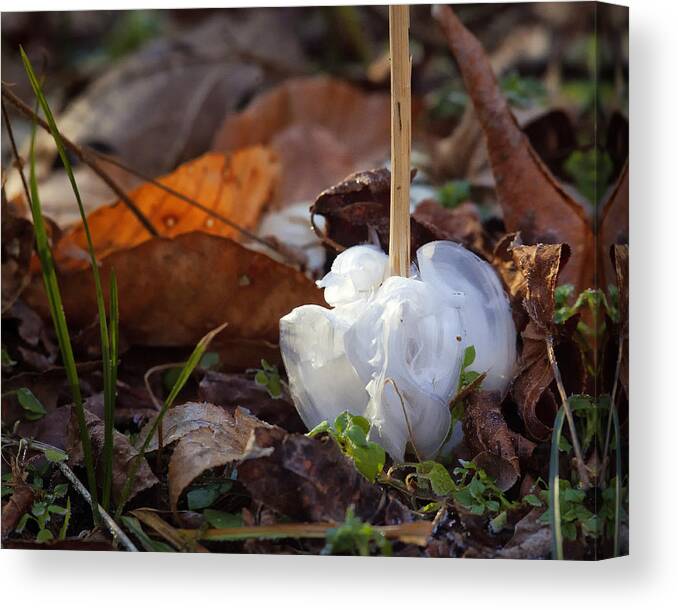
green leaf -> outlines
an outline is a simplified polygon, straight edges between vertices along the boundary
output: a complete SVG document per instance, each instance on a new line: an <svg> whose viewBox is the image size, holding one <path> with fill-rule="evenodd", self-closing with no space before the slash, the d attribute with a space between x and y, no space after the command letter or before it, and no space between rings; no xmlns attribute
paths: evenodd
<svg viewBox="0 0 678 610"><path fill-rule="evenodd" d="M138 539L144 549L149 552L176 552L168 543L154 540L147 535L140 523L135 517L126 515L121 517L121 521L126 528Z"/></svg>
<svg viewBox="0 0 678 610"><path fill-rule="evenodd" d="M475 361L476 355L475 346L471 345L465 348L463 359L463 368L467 368L469 366Z"/></svg>
<svg viewBox="0 0 678 610"><path fill-rule="evenodd" d="M38 533L36 537L36 541L39 543L44 543L53 540L54 538L53 534L49 530L45 529L41 529Z"/></svg>
<svg viewBox="0 0 678 610"><path fill-rule="evenodd" d="M448 496L458 489L447 469L441 464L434 461L426 461L417 464L416 469L418 476L429 481L432 490L435 495L443 497Z"/></svg>
<svg viewBox="0 0 678 610"><path fill-rule="evenodd" d="M31 509L31 513L36 517L39 517L45 515L47 511L47 503L43 502L34 502Z"/></svg>
<svg viewBox="0 0 678 610"><path fill-rule="evenodd" d="M47 509L50 513L62 516L66 515L67 511L68 510L64 507L52 504L53 505L49 505Z"/></svg>
<svg viewBox="0 0 678 610"><path fill-rule="evenodd" d="M503 511L497 515L497 516L490 520L489 525L490 531L495 535L499 533L506 527L507 521L507 511Z"/></svg>
<svg viewBox="0 0 678 610"><path fill-rule="evenodd" d="M45 408L29 388L23 387L16 391L17 398L19 403L26 413L25 418L31 421L37 420L45 416L47 412Z"/></svg>
<svg viewBox="0 0 678 610"><path fill-rule="evenodd" d="M68 485L67 483L63 483L61 484L57 484L54 488L53 494L55 498L61 498L65 497L68 491Z"/></svg>
<svg viewBox="0 0 678 610"><path fill-rule="evenodd" d="M535 495L531 494L527 494L529 495L524 496L523 501L528 504L534 507L542 507L543 505L542 501Z"/></svg>
<svg viewBox="0 0 678 610"><path fill-rule="evenodd" d="M326 433L330 431L330 426L327 421L323 421L308 432L307 431L306 436L310 437L314 437L318 436L323 433Z"/></svg>
<svg viewBox="0 0 678 610"><path fill-rule="evenodd" d="M44 450L45 457L49 462L54 463L64 462L68 459L68 455L64 452L58 449L53 448L49 448Z"/></svg>
<svg viewBox="0 0 678 610"><path fill-rule="evenodd" d="M187 494L187 503L189 510L198 511L209 507L222 495L231 489L233 483L229 481L224 483L215 483L199 487L192 488Z"/></svg>
<svg viewBox="0 0 678 610"><path fill-rule="evenodd" d="M218 528L231 528L242 527L243 523L241 514L227 513L227 512L211 509L206 509L202 514L211 527Z"/></svg>
<svg viewBox="0 0 678 610"><path fill-rule="evenodd" d="M437 195L438 200L444 208L452 209L471 199L471 186L469 180L452 180L439 188Z"/></svg>
<svg viewBox="0 0 678 610"><path fill-rule="evenodd" d="M7 367L12 367L18 363L12 359L4 346L1 349L1 358L2 358L1 362L2 366Z"/></svg>
<svg viewBox="0 0 678 610"><path fill-rule="evenodd" d="M563 499L567 502L581 503L585 499L586 495L585 491L576 489L565 489L561 494Z"/></svg>
<svg viewBox="0 0 678 610"><path fill-rule="evenodd" d="M220 362L220 358L219 353L215 352L206 352L201 359L199 364L199 368L206 370L213 369L218 366Z"/></svg>

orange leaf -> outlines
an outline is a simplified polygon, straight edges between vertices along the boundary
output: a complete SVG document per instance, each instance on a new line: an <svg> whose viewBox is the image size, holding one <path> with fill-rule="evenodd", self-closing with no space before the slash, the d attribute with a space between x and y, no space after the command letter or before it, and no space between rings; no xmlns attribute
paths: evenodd
<svg viewBox="0 0 678 610"><path fill-rule="evenodd" d="M256 227L279 177L279 164L274 154L266 147L257 146L240 150L228 155L210 153L182 165L172 173L157 180L175 191L195 200L245 229L252 230ZM241 232L149 182L131 191L130 197L163 237L173 237L187 232L200 231L238 240L242 237ZM151 236L123 203L119 202L99 208L87 217L97 257L100 259L118 250L130 248L148 240ZM86 239L83 224L79 223L59 241L56 251L56 259L61 270L86 267Z"/></svg>

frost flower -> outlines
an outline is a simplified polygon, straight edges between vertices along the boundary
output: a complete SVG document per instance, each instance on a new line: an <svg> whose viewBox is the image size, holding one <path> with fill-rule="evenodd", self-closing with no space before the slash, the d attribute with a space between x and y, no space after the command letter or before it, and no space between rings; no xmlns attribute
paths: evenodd
<svg viewBox="0 0 678 610"><path fill-rule="evenodd" d="M425 244L417 251L417 265L410 278L388 277L388 258L378 247L366 245L349 248L335 259L330 272L317 284L325 289L325 298L331 309L313 305L299 306L280 320L281 350L294 402L305 424L311 428L325 420L332 421L343 411L365 416L372 424L369 438L383 446L395 461L402 461L408 441L422 460L435 456L447 436L450 425L449 403L456 392L465 349L472 344L475 348L474 370L487 373L482 387L504 393L512 376L516 358L516 333L508 301L497 276L491 266L458 244L446 240Z"/></svg>

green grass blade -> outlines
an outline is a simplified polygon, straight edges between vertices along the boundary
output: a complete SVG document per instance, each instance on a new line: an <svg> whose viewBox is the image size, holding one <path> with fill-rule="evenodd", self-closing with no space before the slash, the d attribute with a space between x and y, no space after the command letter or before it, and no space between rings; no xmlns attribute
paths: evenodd
<svg viewBox="0 0 678 610"><path fill-rule="evenodd" d="M177 379L148 432L137 456L132 460L115 517L117 521L120 517L125 504L131 492L132 486L144 455L151 441L166 413L171 407L192 373L198 364L212 339L227 326L226 322L206 334L198 343L182 369Z"/></svg>
<svg viewBox="0 0 678 610"><path fill-rule="evenodd" d="M100 273L83 203L73 172L71 163L55 120L40 83L24 50L20 46L20 51L24 67L37 100L48 124L60 158L63 164L76 199L86 236L91 267L95 285L97 309L99 321L103 369L104 395L104 414L113 414L114 405L107 403L115 398L114 392L111 384L111 365L109 335L104 297ZM112 416L105 419L105 441L104 454L108 460L112 459L112 432L113 420ZM112 470L112 463L107 461L104 465L105 471ZM110 491L104 490L105 500L110 497ZM104 500L104 510L108 510L108 506ZM95 493L96 489L90 489L90 493ZM106 447L106 439L110 445Z"/></svg>
<svg viewBox="0 0 678 610"><path fill-rule="evenodd" d="M102 499L102 505L107 511L110 503L112 484L113 440L114 418L114 410L116 398L116 391L118 360L119 328L119 309L117 283L115 272L111 269L110 278L109 303L110 339L110 360L106 391L107 395L104 400L105 411L104 416L104 446L103 450L104 460L104 477Z"/></svg>
<svg viewBox="0 0 678 610"><path fill-rule="evenodd" d="M560 497L559 456L559 447L565 416L565 409L561 406L555 419L552 435L550 456L549 475L550 503L552 538L552 558L559 560L564 559L563 548L563 538L561 524Z"/></svg>
<svg viewBox="0 0 678 610"><path fill-rule="evenodd" d="M36 247L41 264L41 269L50 312L57 337L59 347L71 392L83 450L94 520L97 524L100 518L98 509L96 481L91 442L87 429L81 392L69 331L64 311L54 263L42 213L35 167L35 145L36 127L34 122L32 127L29 160L29 180L31 196L29 203L34 224Z"/></svg>
<svg viewBox="0 0 678 610"><path fill-rule="evenodd" d="M611 406L614 427L616 451L616 465L615 488L614 523L614 544L613 549L614 557L618 557L620 553L620 526L621 528L622 477L621 433L620 426L617 410Z"/></svg>

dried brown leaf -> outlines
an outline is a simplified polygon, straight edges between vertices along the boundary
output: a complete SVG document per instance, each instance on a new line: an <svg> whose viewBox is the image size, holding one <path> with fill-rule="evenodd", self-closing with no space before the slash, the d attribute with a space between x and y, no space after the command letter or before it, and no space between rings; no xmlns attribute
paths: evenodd
<svg viewBox="0 0 678 610"><path fill-rule="evenodd" d="M215 348L230 346L230 350L222 351L222 363L231 362L238 366L257 366L262 355L262 346L270 350L278 341L279 319L295 307L307 303L324 304L321 291L301 272L277 262L262 254L251 251L229 239L203 233L187 233L171 239L155 238L128 250L118 251L103 259L101 269L103 286L106 293L111 269L115 269L119 292L121 332L132 345L179 346L195 345L207 331L225 322L229 325L213 344ZM72 328L83 328L94 319L96 312L95 293L91 271L86 269L63 274L59 281L67 317ZM27 292L26 300L44 317L49 314L41 280L35 277Z"/></svg>
<svg viewBox="0 0 678 610"><path fill-rule="evenodd" d="M260 146L237 151L230 155L208 154L186 163L171 173L157 180L165 186L189 198L197 201L203 206L249 231L255 229L268 202L279 174L279 164L270 150ZM218 220L207 213L151 183L146 183L127 194L162 237L172 237L194 231L200 231L241 241L244 235L233 227ZM103 258L116 251L133 247L150 239L150 235L124 203L119 201L99 208L88 216L88 224L97 258ZM81 269L88 267L86 232L81 221L61 238L56 246L55 259L61 270Z"/></svg>
<svg viewBox="0 0 678 610"><path fill-rule="evenodd" d="M232 413L220 407L207 403L187 403L169 410L163 422L163 438L165 445L178 441L169 463L168 480L171 510L176 510L181 495L191 482L208 470L245 459L264 455L268 452L251 448L248 444L253 431L260 427L270 427L239 407ZM157 436L154 436L147 450L152 451L158 448ZM140 439L145 439L150 424L140 433Z"/></svg>
<svg viewBox="0 0 678 610"><path fill-rule="evenodd" d="M356 469L351 461L343 455L335 442L328 438L322 440L298 434L288 434L277 428L259 428L254 432L255 446L272 452L269 456L250 460L240 465L238 478L247 488L255 500L283 515L297 521L343 521L348 508L353 505L357 516L366 521L373 523L396 524L412 520L412 515L401 503L385 494L380 488L368 482Z"/></svg>
<svg viewBox="0 0 678 610"><path fill-rule="evenodd" d="M306 428L300 418L296 409L288 396L284 395L279 398L271 398L267 390L258 384L249 375L220 373L215 371L208 371L200 382L198 392L199 399L226 408L232 413L237 407L243 407L247 409L256 417L268 423L281 427L289 432L305 432Z"/></svg>
<svg viewBox="0 0 678 610"><path fill-rule="evenodd" d="M449 47L455 57L485 135L490 160L507 231L520 231L525 243L567 243L572 250L572 263L564 273L563 280L572 283L580 290L593 286L593 235L589 221L582 207L565 192L538 156L521 130L498 84L490 63L480 43L463 25L451 8L441 5L436 7L435 14L446 36Z"/></svg>
<svg viewBox="0 0 678 610"><path fill-rule="evenodd" d="M509 429L501 410L501 399L498 394L484 391L476 391L467 397L463 420L464 438L472 450L480 456L482 464L478 464L495 477L503 490L510 489L521 474L520 460L529 457L536 446L521 435Z"/></svg>
<svg viewBox="0 0 678 610"><path fill-rule="evenodd" d="M381 165L389 156L390 104L388 95L377 93L366 93L348 83L326 76L315 76L304 78L289 79L279 86L269 90L254 100L244 111L227 117L213 143L213 150L228 152L256 144L270 146L280 157L283 169L281 182L274 202L279 206L298 201L312 201L319 192L359 169Z"/></svg>
<svg viewBox="0 0 678 610"><path fill-rule="evenodd" d="M13 206L7 205L3 191L2 201L1 244L2 253L1 274L2 279L1 302L1 310L3 314L8 310L21 294L30 281L30 265L33 249L33 226L31 222L15 214Z"/></svg>
<svg viewBox="0 0 678 610"><path fill-rule="evenodd" d="M555 290L561 270L569 258L569 249L566 245L558 244L550 245L539 244L531 246L516 246L511 250L517 267L525 279L526 287L523 304L530 318L537 328L548 334L554 334Z"/></svg>

